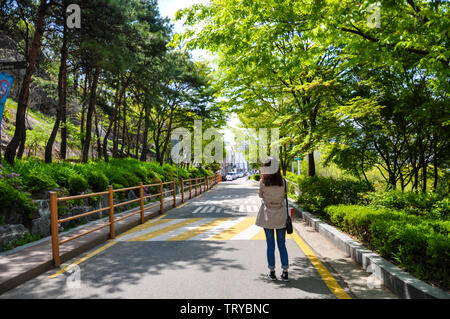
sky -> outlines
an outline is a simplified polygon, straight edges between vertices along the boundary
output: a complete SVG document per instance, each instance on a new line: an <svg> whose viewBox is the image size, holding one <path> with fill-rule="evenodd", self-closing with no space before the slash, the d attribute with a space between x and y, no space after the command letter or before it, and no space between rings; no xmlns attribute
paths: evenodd
<svg viewBox="0 0 450 319"><path fill-rule="evenodd" d="M174 24L174 33L180 33L184 32L183 21L175 21L175 14L178 10L187 8L195 4L207 4L210 0L158 0L159 10L162 17L167 17L171 19L171 23ZM206 51L202 50L191 51L192 56L194 60L204 60L212 62L212 55ZM225 143L234 144L234 135L230 129L223 130ZM240 122L236 115L233 115L231 119L228 123L229 126L237 128Z"/></svg>
<svg viewBox="0 0 450 319"><path fill-rule="evenodd" d="M184 31L183 21L175 21L175 13L179 10L184 9L190 7L195 4L207 4L209 0L158 0L158 3L161 16L170 18L171 22L174 26L174 33L183 33ZM212 61L212 57L207 51L201 50L196 50L191 52L192 55L195 60L201 59L205 60Z"/></svg>

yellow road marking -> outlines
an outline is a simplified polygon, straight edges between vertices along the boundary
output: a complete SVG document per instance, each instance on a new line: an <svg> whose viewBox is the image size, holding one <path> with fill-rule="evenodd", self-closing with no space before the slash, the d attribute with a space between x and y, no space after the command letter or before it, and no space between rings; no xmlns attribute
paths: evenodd
<svg viewBox="0 0 450 319"><path fill-rule="evenodd" d="M188 202L186 202L176 207L176 209L178 209L183 207L187 205L188 204L190 203Z"/></svg>
<svg viewBox="0 0 450 319"><path fill-rule="evenodd" d="M105 245L81 258L67 266L61 269L54 274L47 277L52 279L57 277L73 267L73 266L78 265L87 260L104 251L117 243L117 241L107 241L109 242ZM136 231L136 228L138 228L145 227L141 229L145 229L147 227L153 226L158 223L160 222L158 221L167 215L161 215L161 216L135 228L115 238L118 238L132 232Z"/></svg>
<svg viewBox="0 0 450 319"><path fill-rule="evenodd" d="M187 240L205 232L211 229L212 228L217 226L226 221L231 220L231 218L224 218L220 219L214 220L206 224L200 226L192 230L179 235L168 239L168 241L180 241Z"/></svg>
<svg viewBox="0 0 450 319"><path fill-rule="evenodd" d="M235 236L255 223L256 219L256 217L250 217L235 225L227 229L213 237L208 240L228 240Z"/></svg>
<svg viewBox="0 0 450 319"><path fill-rule="evenodd" d="M266 239L264 229L262 229L258 234L251 238L251 240L264 240Z"/></svg>
<svg viewBox="0 0 450 319"><path fill-rule="evenodd" d="M162 219L162 217L158 217L160 218L150 221L152 222L147 222L132 229L118 236L116 236L116 239L118 239L126 235L132 234L139 231L165 223L169 222L171 220L169 219Z"/></svg>
<svg viewBox="0 0 450 319"><path fill-rule="evenodd" d="M333 294L339 299L352 299L339 284L334 278L328 270L315 255L312 251L306 244L299 236L299 235L294 232L292 236L298 245L311 262L316 269L319 273L322 279Z"/></svg>
<svg viewBox="0 0 450 319"><path fill-rule="evenodd" d="M176 229L180 228L193 223L202 219L203 218L191 218L193 219L188 219L183 221L161 229L141 236L127 240L127 242L144 241L146 241L153 238L169 232Z"/></svg>
<svg viewBox="0 0 450 319"><path fill-rule="evenodd" d="M58 271L53 275L47 277L52 279L57 277L73 267L87 260L100 253L104 251L110 247L116 244L118 242L110 241L107 244L94 251L90 253L84 257L74 262Z"/></svg>

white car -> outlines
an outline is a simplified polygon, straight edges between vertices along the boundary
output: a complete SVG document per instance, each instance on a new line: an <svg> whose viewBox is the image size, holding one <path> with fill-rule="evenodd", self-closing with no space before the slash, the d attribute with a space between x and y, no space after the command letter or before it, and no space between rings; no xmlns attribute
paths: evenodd
<svg viewBox="0 0 450 319"><path fill-rule="evenodd" d="M234 178L234 173L231 173L231 172L227 174L225 178L227 182L228 181L232 181L236 178Z"/></svg>

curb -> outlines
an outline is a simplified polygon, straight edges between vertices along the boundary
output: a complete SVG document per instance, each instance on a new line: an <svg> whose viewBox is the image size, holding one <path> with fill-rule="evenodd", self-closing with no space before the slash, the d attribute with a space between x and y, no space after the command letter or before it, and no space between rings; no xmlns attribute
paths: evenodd
<svg viewBox="0 0 450 319"><path fill-rule="evenodd" d="M450 294L438 288L433 287L405 272L393 264L367 248L347 235L343 233L336 228L322 221L310 213L304 211L290 199L289 204L294 207L297 214L310 226L333 242L336 246L347 254L367 272L369 267L371 272L388 288L394 293L400 297L406 299L450 299Z"/></svg>

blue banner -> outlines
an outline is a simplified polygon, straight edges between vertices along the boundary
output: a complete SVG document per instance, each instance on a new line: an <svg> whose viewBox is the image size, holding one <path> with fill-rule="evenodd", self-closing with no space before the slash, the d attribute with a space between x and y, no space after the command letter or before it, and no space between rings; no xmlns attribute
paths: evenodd
<svg viewBox="0 0 450 319"><path fill-rule="evenodd" d="M0 125L1 125L3 113L7 98L8 95L14 80L14 78L8 74L0 73Z"/></svg>

